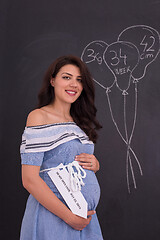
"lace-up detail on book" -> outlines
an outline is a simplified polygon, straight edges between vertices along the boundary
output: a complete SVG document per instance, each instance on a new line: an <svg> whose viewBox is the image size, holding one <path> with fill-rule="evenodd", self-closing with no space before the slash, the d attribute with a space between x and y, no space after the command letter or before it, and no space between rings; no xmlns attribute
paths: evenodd
<svg viewBox="0 0 160 240"><path fill-rule="evenodd" d="M54 168L50 168L41 170L40 173L43 172L59 169L61 170L62 169L66 168L68 170L70 178L70 186L72 190L72 191L76 192L74 191L79 191L81 190L81 186L84 186L85 185L83 181L83 177L84 178L86 177L86 173L84 169L77 163L79 162L74 161L73 162L66 165L61 164L58 166Z"/></svg>

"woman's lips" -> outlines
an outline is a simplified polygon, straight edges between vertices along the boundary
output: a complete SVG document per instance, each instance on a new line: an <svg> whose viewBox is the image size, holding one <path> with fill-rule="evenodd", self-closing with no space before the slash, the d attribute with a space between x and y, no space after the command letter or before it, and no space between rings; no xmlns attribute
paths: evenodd
<svg viewBox="0 0 160 240"><path fill-rule="evenodd" d="M75 96L77 92L75 91L70 90L66 90L67 94L69 94L71 96Z"/></svg>

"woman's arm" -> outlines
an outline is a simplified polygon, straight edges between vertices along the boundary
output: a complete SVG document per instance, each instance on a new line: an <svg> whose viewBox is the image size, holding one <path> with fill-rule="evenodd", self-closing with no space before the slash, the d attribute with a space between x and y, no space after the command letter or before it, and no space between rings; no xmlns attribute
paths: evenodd
<svg viewBox="0 0 160 240"><path fill-rule="evenodd" d="M94 155L90 154L83 153L81 154L76 156L75 158L76 162L77 160L81 166L85 169L91 170L95 172L96 173L100 168L99 162Z"/></svg>
<svg viewBox="0 0 160 240"><path fill-rule="evenodd" d="M73 228L77 230L81 230L87 226L91 220L91 216L96 212L94 211L89 211L88 214L89 217L87 219L77 216L70 211L66 206L66 205L61 202L56 196L42 179L39 175L40 166L24 165L22 165L22 182L25 189L36 198L38 202L51 212L60 218Z"/></svg>

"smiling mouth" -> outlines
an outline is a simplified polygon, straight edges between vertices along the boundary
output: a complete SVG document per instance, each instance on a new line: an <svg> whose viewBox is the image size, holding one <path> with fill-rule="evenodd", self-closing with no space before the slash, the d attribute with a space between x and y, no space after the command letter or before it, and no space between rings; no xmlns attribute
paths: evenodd
<svg viewBox="0 0 160 240"><path fill-rule="evenodd" d="M71 96L77 95L75 94L78 92L68 90L66 90L67 93Z"/></svg>

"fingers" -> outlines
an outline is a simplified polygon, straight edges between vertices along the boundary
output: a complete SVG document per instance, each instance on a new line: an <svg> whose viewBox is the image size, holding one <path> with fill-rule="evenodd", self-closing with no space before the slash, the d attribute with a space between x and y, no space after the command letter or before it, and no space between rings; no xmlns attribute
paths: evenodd
<svg viewBox="0 0 160 240"><path fill-rule="evenodd" d="M77 162L78 160L80 167L81 165L84 169L93 170L94 170L95 166L95 165L92 160L92 162L80 162L78 159ZM97 170L97 167L96 168Z"/></svg>
<svg viewBox="0 0 160 240"><path fill-rule="evenodd" d="M96 157L94 155L90 154L83 153L81 154L76 156L75 159L76 160L82 162L90 162L92 158L93 159Z"/></svg>
<svg viewBox="0 0 160 240"><path fill-rule="evenodd" d="M95 156L91 154L86 154L82 153L82 154L76 156L75 159L77 161L78 161L80 165L88 166L88 167L93 165L94 163L95 165L96 160Z"/></svg>
<svg viewBox="0 0 160 240"><path fill-rule="evenodd" d="M77 161L80 163L78 164L84 167L91 167L91 163L89 162L85 163L87 162L83 162ZM92 165L93 165L93 164L92 163Z"/></svg>
<svg viewBox="0 0 160 240"><path fill-rule="evenodd" d="M95 214L97 212L94 210L89 211L87 212L87 216L90 216Z"/></svg>
<svg viewBox="0 0 160 240"><path fill-rule="evenodd" d="M75 160L79 162L79 165L83 167L84 169L91 170L95 172L97 172L98 171L100 167L99 162L93 154L82 153L78 155L75 158Z"/></svg>
<svg viewBox="0 0 160 240"><path fill-rule="evenodd" d="M95 212L93 209L92 211L88 211L87 215L87 219L81 217L76 215L74 215L74 221L69 222L68 224L73 228L80 231L81 230L83 230L90 222L92 218L92 216Z"/></svg>
<svg viewBox="0 0 160 240"><path fill-rule="evenodd" d="M94 168L90 166L86 166L82 165L82 168L86 170L93 170L91 171L95 172L99 170L94 170Z"/></svg>
<svg viewBox="0 0 160 240"><path fill-rule="evenodd" d="M95 172L97 172L99 169L99 162L94 155L90 154L83 153L81 154L76 156L75 159L75 160L79 162L79 165L83 167L84 169L91 170Z"/></svg>

